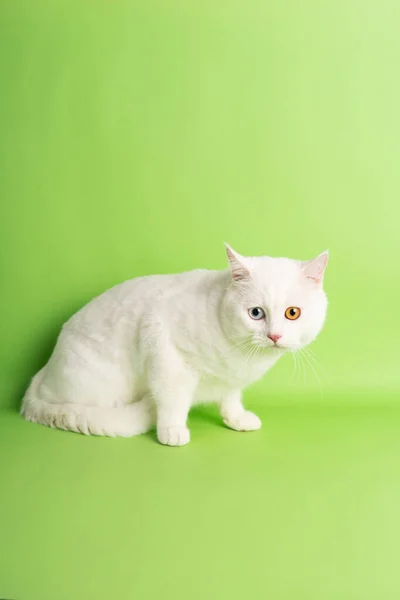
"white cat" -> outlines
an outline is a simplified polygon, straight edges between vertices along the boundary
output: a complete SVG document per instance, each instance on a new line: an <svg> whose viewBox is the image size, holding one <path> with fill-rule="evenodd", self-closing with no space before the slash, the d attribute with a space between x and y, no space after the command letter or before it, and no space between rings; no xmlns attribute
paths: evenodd
<svg viewBox="0 0 400 600"><path fill-rule="evenodd" d="M321 285L329 254L325 252L312 261L302 262L285 258L243 257L227 246L230 269L223 271L200 270L174 275L149 276L128 281L114 287L93 300L70 319L63 327L50 360L33 379L25 395L21 411L26 419L53 427L94 435L131 436L144 433L156 424L158 439L163 444L178 446L190 442L190 432L186 425L189 409L195 403L213 401L218 403L223 420L228 427L240 431L256 430L262 426L257 415L243 409L241 390L263 376L286 351L294 351L310 343L322 329L328 302Z"/></svg>

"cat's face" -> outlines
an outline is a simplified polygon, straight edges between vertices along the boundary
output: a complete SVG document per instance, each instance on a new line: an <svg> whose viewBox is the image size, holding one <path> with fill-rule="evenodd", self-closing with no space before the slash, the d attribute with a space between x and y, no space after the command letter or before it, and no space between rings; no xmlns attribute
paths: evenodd
<svg viewBox="0 0 400 600"><path fill-rule="evenodd" d="M321 330L325 319L327 304L326 296L322 288L323 277L329 254L325 252L312 261L303 262L284 258L256 257L242 257L227 246L227 251L232 273L232 282L227 291L225 325L229 330L229 335L232 340L249 339L256 345L276 351L296 350L310 343Z"/></svg>

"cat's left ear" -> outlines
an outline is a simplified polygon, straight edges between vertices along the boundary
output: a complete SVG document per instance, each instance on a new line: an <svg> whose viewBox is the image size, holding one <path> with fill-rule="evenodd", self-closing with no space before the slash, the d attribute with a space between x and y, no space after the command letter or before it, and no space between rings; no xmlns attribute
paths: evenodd
<svg viewBox="0 0 400 600"><path fill-rule="evenodd" d="M328 249L312 260L303 263L303 272L306 278L311 280L318 284L322 284L325 270L328 263L329 254Z"/></svg>
<svg viewBox="0 0 400 600"><path fill-rule="evenodd" d="M225 244L226 250L230 265L232 274L232 279L237 282L248 280L250 277L250 273L244 263L245 259L241 255L236 252L227 244Z"/></svg>

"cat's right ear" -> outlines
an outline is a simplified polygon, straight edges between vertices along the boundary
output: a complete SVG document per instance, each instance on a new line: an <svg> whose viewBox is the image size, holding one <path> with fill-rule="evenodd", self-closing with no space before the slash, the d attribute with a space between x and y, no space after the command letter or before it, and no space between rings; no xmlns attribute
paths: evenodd
<svg viewBox="0 0 400 600"><path fill-rule="evenodd" d="M230 265L232 274L232 279L237 282L248 280L250 277L250 273L246 266L245 266L243 257L232 249L228 244L225 244L227 256L229 260Z"/></svg>

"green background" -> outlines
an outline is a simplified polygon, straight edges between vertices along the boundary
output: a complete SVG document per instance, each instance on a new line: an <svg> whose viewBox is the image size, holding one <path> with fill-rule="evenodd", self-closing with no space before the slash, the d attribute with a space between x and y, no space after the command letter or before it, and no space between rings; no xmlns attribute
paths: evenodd
<svg viewBox="0 0 400 600"><path fill-rule="evenodd" d="M283 0L125 1L3 0L0 10L1 253L0 420L0 597L33 600L161 597L183 599L262 597L274 600L396 600L400 597L399 554L400 371L398 354L400 139L400 5L397 0ZM327 325L313 348L319 362L295 371L290 355L247 394L248 403L264 420L262 431L242 436L223 428L213 408L200 409L191 416L192 444L182 449L157 446L154 434L126 440L87 438L26 423L16 413L29 379L48 358L62 323L88 300L117 282L139 275L225 266L224 240L243 254L267 254L309 259L329 246L331 258L325 282L330 302Z"/></svg>

